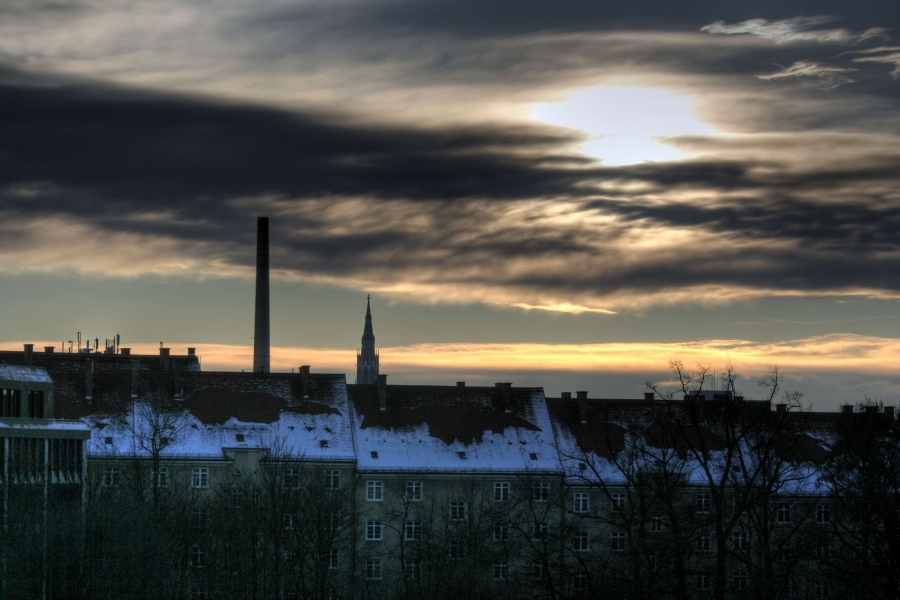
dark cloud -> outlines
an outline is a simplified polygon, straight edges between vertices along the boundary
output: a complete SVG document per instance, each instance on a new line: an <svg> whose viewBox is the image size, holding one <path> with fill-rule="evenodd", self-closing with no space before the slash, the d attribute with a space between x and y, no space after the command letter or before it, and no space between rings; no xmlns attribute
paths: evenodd
<svg viewBox="0 0 900 600"><path fill-rule="evenodd" d="M694 160L613 167L597 166L573 151L579 138L545 126L485 126L454 129L353 124L339 115L292 112L62 80L32 79L21 73L7 72L0 85L0 205L9 223L65 215L90 222L99 231L131 232L188 243L204 241L210 259L248 265L253 229L247 225L261 209L280 214L273 253L277 266L303 274L398 283L408 280L485 290L503 289L535 294L589 298L708 285L815 292L855 288L900 291L900 262L895 233L900 223L900 209L893 198L900 174L895 154L854 154L852 158L800 167L775 159ZM696 232L696 240L632 257L631 246L660 228ZM542 205L564 203L585 221L557 220ZM598 215L612 220L601 228L588 225Z"/></svg>
<svg viewBox="0 0 900 600"><path fill-rule="evenodd" d="M663 0L639 0L625 3L587 2L580 0L562 0L550 4L536 0L496 0L488 3L477 0L390 0L350 4L343 9L364 30L383 30L427 32L469 37L504 36L554 32L577 32L628 29L632 28L670 30L697 29L714 21L736 22L763 17L770 20L786 19L802 15L837 15L842 26L864 28L874 26L890 27L900 25L895 5L891 0L875 0L864 5L850 0L824 0L820 2L760 0L751 4L725 3L714 0L694 0L690 2L667 2ZM280 18L312 19L326 11L333 16L342 12L313 5L297 10L279 11Z"/></svg>

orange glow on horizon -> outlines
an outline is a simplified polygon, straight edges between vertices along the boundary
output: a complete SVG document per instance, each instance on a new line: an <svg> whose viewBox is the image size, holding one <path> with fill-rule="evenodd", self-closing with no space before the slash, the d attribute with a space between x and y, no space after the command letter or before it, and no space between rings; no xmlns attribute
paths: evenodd
<svg viewBox="0 0 900 600"><path fill-rule="evenodd" d="M478 344L474 343L424 344L380 348L383 368L404 371L524 371L615 372L645 374L668 370L669 359L679 358L690 368L700 364L714 368L719 367L729 359L741 373L763 375L776 366L784 372L795 374L812 371L825 371L863 373L891 373L900 362L900 339L844 334L838 334L771 343L756 343L744 340L704 340L674 343L531 344ZM317 372L354 372L356 352L353 348L272 347L272 371L288 372L308 363ZM175 355L186 354L186 347L196 347L203 371L238 371L252 368L252 349L247 346L194 343L167 343ZM129 344L133 354L158 355L159 344ZM3 342L0 346L2 350L21 350L23 342ZM58 346L59 342L45 341L30 341L39 353L43 346ZM443 379L436 374L435 381Z"/></svg>

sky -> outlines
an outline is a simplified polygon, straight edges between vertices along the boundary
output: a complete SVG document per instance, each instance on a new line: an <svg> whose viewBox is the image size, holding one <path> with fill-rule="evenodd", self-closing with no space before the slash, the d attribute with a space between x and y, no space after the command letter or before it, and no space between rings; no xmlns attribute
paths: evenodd
<svg viewBox="0 0 900 600"><path fill-rule="evenodd" d="M896 405L900 397L900 10L894 0L729 2L640 0L617 4L566 0L257 0L71 0L5 0L0 9L0 347L40 346L122 334L122 346L155 353L161 341L176 354L197 346L205 370L251 368L256 216L271 217L273 371L311 364L313 371L346 372L352 384L368 293L382 366L391 383L512 382L558 392L588 390L592 398L640 398L648 381L672 390L671 359L719 374L731 363L745 397L763 397L757 382L777 369L784 390L798 390L817 411L872 397Z"/></svg>

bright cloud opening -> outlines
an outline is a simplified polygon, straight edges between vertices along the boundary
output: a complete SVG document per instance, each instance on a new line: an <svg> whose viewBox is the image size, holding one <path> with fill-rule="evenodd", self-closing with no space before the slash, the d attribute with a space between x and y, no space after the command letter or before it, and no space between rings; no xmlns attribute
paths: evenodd
<svg viewBox="0 0 900 600"><path fill-rule="evenodd" d="M596 87L577 91L564 102L536 104L531 111L532 117L546 123L583 130L595 138L583 145L581 152L602 159L604 165L616 166L640 163L646 161L666 161L686 158L684 153L659 141L659 138L683 135L711 135L717 133L690 115L691 103L688 99L674 95L663 89L630 87Z"/></svg>

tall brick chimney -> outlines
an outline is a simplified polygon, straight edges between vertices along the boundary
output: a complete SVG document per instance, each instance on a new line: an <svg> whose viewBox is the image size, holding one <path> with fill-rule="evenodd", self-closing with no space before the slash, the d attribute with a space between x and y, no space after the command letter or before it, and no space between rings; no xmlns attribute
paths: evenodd
<svg viewBox="0 0 900 600"><path fill-rule="evenodd" d="M387 410L387 389L386 385L387 379L387 374L379 374L378 376L376 392L379 404L379 408L382 412Z"/></svg>
<svg viewBox="0 0 900 600"><path fill-rule="evenodd" d="M588 391L576 391L577 398L577 402L579 415L579 419L582 424L586 424L588 417Z"/></svg>
<svg viewBox="0 0 900 600"><path fill-rule="evenodd" d="M258 217L257 226L257 247L256 280L254 347L254 357L253 372L270 373L270 310L269 287L269 217Z"/></svg>

